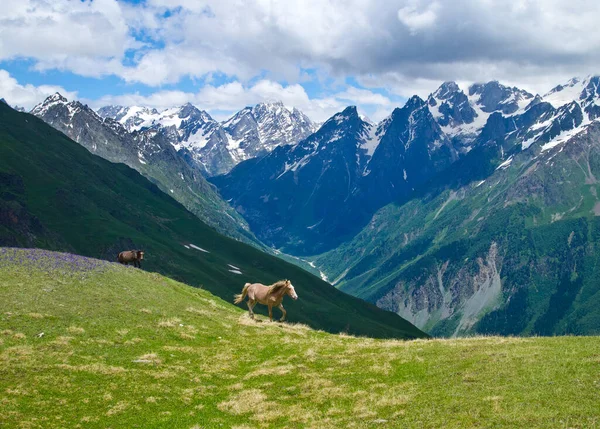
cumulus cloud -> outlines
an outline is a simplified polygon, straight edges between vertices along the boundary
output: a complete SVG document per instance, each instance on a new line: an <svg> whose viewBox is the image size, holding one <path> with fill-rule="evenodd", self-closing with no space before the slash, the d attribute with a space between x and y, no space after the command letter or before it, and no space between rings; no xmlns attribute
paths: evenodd
<svg viewBox="0 0 600 429"><path fill-rule="evenodd" d="M58 86L48 85L35 86L30 84L22 85L5 70L0 69L0 97L4 98L11 106L18 106L26 108L28 110L45 99L47 97L57 92L59 92L67 97L72 99L77 98L77 92L73 92L67 91L63 88Z"/></svg>
<svg viewBox="0 0 600 429"><path fill-rule="evenodd" d="M409 83L415 79L441 81L451 79L476 81L488 79L491 69L500 78L511 77L517 81L540 76L564 77L598 71L600 64L600 33L595 31L596 17L600 15L600 3L588 0L521 0L514 2L495 0L457 0L450 2L435 0L411 0L380 2L372 0L290 0L282 2L256 0L245 2L243 7L231 2L209 1L200 3L188 1L150 0L143 12L154 16L179 5L170 16L159 22L156 32L166 45L143 56L138 64L124 71L128 79L154 84L161 79L171 82L187 75L202 75L210 71L220 71L246 80L266 70L271 78L298 81L300 67L321 68L334 77L395 74ZM158 72L160 79L150 75L148 63L167 68Z"/></svg>
<svg viewBox="0 0 600 429"><path fill-rule="evenodd" d="M3 0L0 21L0 59L31 58L36 59L38 69L55 68L71 69L73 63L92 62L97 66L115 59L121 59L127 49L141 47L140 43L130 36L128 27L120 4L113 0L75 1L30 0ZM82 70L87 73L93 69Z"/></svg>

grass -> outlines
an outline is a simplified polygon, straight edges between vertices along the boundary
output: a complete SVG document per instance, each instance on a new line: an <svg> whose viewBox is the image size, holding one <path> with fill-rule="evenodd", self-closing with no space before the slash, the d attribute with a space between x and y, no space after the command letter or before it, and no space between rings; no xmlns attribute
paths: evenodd
<svg viewBox="0 0 600 429"><path fill-rule="evenodd" d="M52 254L21 250L0 253L0 426L24 428L80 427L175 428L248 428L487 427L592 428L600 426L600 339L591 337L515 338L481 337L450 340L383 340L325 333L300 324L269 323L262 317L252 322L242 310L201 289L190 287L157 274L96 260Z"/></svg>

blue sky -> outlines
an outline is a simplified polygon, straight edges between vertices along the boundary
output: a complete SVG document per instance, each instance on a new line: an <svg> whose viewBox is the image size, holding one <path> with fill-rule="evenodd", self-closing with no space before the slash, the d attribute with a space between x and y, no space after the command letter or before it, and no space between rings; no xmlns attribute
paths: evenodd
<svg viewBox="0 0 600 429"><path fill-rule="evenodd" d="M107 104L146 105L160 109L191 102L222 119L247 105L276 99L304 111L319 122L352 103L374 120L380 120L414 94L425 97L444 81L455 80L464 88L473 82L496 79L540 94L573 76L598 73L600 62L600 35L596 28L600 5L590 0L518 0L513 2L468 0L445 1L437 0L286 0L209 1L193 0L2 0L0 19L0 95L13 104L30 108L55 90L96 107Z"/></svg>

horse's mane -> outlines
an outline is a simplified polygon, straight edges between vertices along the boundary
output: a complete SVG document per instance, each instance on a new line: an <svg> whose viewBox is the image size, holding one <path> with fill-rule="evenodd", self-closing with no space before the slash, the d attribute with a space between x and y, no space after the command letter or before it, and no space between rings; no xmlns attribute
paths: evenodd
<svg viewBox="0 0 600 429"><path fill-rule="evenodd" d="M270 294L274 294L279 292L286 287L287 283L287 280L281 280L277 282L268 287L270 288Z"/></svg>

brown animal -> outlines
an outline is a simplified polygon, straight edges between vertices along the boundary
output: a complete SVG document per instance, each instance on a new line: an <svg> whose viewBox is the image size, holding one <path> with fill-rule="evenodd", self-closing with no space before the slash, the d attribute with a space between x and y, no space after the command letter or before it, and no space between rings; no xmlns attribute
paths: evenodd
<svg viewBox="0 0 600 429"><path fill-rule="evenodd" d="M297 300L298 296L295 291L294 287L289 280L281 280L269 286L258 283L251 284L247 282L244 286L241 294L234 295L234 304L240 304L247 295L248 297L248 306L250 317L254 319L253 307L258 303L269 306L268 307L270 321L273 321L272 307L277 307L281 310L283 314L280 321L284 321L287 313L282 304L283 297L288 294L292 299Z"/></svg>
<svg viewBox="0 0 600 429"><path fill-rule="evenodd" d="M119 252L117 259L119 263L127 265L131 262L133 262L134 266L141 268L141 262L144 258L144 251L138 250L131 250L127 251Z"/></svg>

